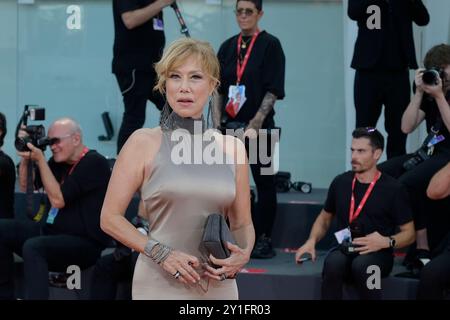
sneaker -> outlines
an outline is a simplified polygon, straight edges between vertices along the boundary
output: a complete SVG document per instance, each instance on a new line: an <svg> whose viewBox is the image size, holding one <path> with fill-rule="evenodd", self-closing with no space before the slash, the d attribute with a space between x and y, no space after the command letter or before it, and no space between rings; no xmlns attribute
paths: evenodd
<svg viewBox="0 0 450 320"><path fill-rule="evenodd" d="M251 258L258 259L268 259L273 258L276 254L272 246L271 239L263 235L258 238L258 239L251 254Z"/></svg>

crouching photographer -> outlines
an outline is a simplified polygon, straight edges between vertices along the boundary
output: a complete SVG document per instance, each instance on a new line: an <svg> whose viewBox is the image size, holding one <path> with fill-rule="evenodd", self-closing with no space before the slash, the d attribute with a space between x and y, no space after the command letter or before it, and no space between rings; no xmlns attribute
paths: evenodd
<svg viewBox="0 0 450 320"><path fill-rule="evenodd" d="M51 207L41 220L0 220L0 299L14 299L13 252L23 257L24 265L25 299L49 299L49 271L66 272L68 266L75 265L82 269L94 265L105 245L109 243L109 239L100 229L100 213L110 174L110 170L107 160L94 150L90 150L83 144L81 128L73 119L63 118L54 122L49 129L47 140L53 155L47 163L43 150L43 145L39 148L26 140L37 142L28 136L29 130L19 130L17 140L26 141L27 152L21 146L17 153L21 158L19 170L19 179L21 191L30 190L30 184L36 189L44 189ZM29 167L30 161L36 165L37 170L29 177Z"/></svg>
<svg viewBox="0 0 450 320"><path fill-rule="evenodd" d="M415 83L415 94L402 117L402 132L411 134L425 119L428 135L419 149L415 153L391 159L379 166L380 170L397 178L407 187L411 199L416 229L416 248L410 251L403 264L411 268L419 268L430 259L430 247L428 242L427 225L428 200L426 194L426 189L433 175L450 161L450 108L449 104L450 98L450 45L442 44L434 47L428 51L424 60L425 70L421 69L416 72Z"/></svg>

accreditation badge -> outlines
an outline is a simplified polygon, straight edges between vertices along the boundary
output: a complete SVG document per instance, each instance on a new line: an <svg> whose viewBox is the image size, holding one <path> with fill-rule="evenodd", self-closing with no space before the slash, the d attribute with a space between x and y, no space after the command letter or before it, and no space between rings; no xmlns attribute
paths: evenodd
<svg viewBox="0 0 450 320"><path fill-rule="evenodd" d="M236 117L237 114L240 110L247 99L246 100L245 91L245 86L243 85L231 85L229 88L228 98L229 98L225 108L228 113L232 118Z"/></svg>
<svg viewBox="0 0 450 320"><path fill-rule="evenodd" d="M164 24L162 19L154 18L153 19L153 29L157 31L163 31L164 29Z"/></svg>

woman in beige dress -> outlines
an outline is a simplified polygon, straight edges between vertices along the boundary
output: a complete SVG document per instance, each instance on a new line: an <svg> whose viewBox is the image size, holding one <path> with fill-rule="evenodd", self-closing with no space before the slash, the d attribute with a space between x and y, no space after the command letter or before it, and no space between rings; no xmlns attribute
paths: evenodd
<svg viewBox="0 0 450 320"><path fill-rule="evenodd" d="M115 164L101 214L101 226L103 230L119 241L140 253L134 272L132 291L133 299L239 299L235 276L249 260L254 243L254 228L251 220L248 166L245 148L241 141L231 136L224 136L217 132L208 135L209 140L205 141L203 111L209 100L214 102L219 76L219 64L212 48L208 43L192 39L180 39L171 44L165 51L161 60L154 66L159 77L155 89L166 95L167 103L161 117L161 127L137 130L128 140L121 151ZM212 213L220 213L227 217L236 245L229 243L230 257L223 259L203 255L200 245L206 219ZM123 217L135 191L140 191L150 228L148 237L140 233ZM216 161L211 163L211 154ZM211 268L212 263L219 268Z"/></svg>

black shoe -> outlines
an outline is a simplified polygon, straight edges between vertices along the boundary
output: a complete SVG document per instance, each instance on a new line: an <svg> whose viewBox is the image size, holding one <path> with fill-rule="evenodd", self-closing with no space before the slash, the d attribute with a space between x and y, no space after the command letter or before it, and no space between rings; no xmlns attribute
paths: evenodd
<svg viewBox="0 0 450 320"><path fill-rule="evenodd" d="M271 239L263 235L259 237L251 254L251 258L258 259L268 259L273 258L276 254L272 246Z"/></svg>
<svg viewBox="0 0 450 320"><path fill-rule="evenodd" d="M404 265L405 265L407 269L420 274L420 270L431 260L431 254L429 250L419 249L415 249L413 255L412 253L409 257L405 257Z"/></svg>

